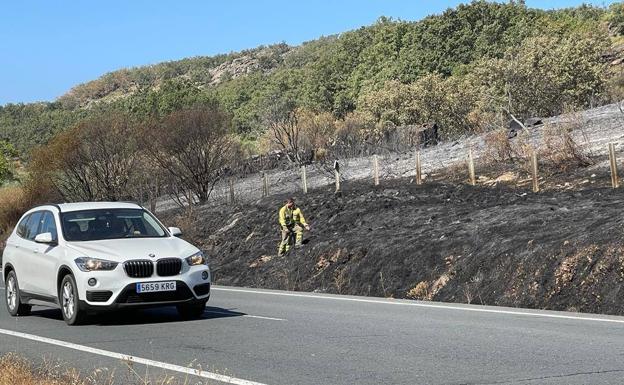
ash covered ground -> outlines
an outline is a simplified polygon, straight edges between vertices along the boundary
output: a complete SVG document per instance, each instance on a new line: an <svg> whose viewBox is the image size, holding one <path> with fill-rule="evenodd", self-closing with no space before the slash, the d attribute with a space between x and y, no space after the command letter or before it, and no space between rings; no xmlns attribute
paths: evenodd
<svg viewBox="0 0 624 385"><path fill-rule="evenodd" d="M520 178L507 182L498 182L495 174L487 178L481 175L479 186L473 187L444 175L419 187L409 178L383 180L381 186L373 186L369 180L344 183L342 194L335 195L330 187L319 188L296 196L314 230L306 234L306 246L283 257L277 257L278 232L277 212L287 195L273 195L251 203L197 206L190 216L186 211L172 210L164 214L166 222L180 225L185 232L185 238L199 245L209 254L216 284L360 295L616 314L624 314L624 216L624 190L611 188L608 170L600 165L562 174L550 173L543 184L545 191L535 194L530 191L529 182ZM481 170L484 174L500 172L496 170Z"/></svg>

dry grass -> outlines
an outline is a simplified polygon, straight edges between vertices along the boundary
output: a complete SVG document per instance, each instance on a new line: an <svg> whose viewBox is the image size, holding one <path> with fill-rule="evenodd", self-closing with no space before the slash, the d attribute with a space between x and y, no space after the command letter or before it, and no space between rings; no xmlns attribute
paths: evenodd
<svg viewBox="0 0 624 385"><path fill-rule="evenodd" d="M11 231L22 214L32 207L38 204L59 201L60 199L53 185L47 179L33 178L26 176L23 183L20 185L0 187L0 251L3 247L3 241Z"/></svg>
<svg viewBox="0 0 624 385"><path fill-rule="evenodd" d="M10 232L17 221L26 209L24 190L20 187L14 186L16 187L10 187L0 188L0 237L3 238Z"/></svg>
<svg viewBox="0 0 624 385"><path fill-rule="evenodd" d="M421 300L427 299L429 296L429 282L425 281L421 281L421 282L417 284L414 288L410 289L406 294L407 298Z"/></svg>
<svg viewBox="0 0 624 385"><path fill-rule="evenodd" d="M82 377L79 371L75 369L63 368L59 365L48 363L44 363L40 367L36 367L31 363L25 359L13 354L8 354L0 358L0 385L70 385L85 385L89 384L106 385L112 385L115 377L111 374L104 375L104 371L96 372L94 377L88 378Z"/></svg>
<svg viewBox="0 0 624 385"><path fill-rule="evenodd" d="M155 379L150 378L147 374L143 375L137 372L129 362L126 369L121 374L106 368L93 370L90 374L85 374L78 370L59 363L44 360L42 364L36 365L24 358L14 353L10 353L0 357L0 385L111 385L116 384L139 385L188 385L192 383L200 383L187 378L180 380L168 375L162 375Z"/></svg>
<svg viewBox="0 0 624 385"><path fill-rule="evenodd" d="M592 159L588 144L588 140L583 129L585 122L581 114L572 111L565 114L565 120L556 124L547 124L529 130L538 130L542 132L541 138L537 144L528 131L522 129L515 138L509 139L507 129L496 130L484 135L485 149L481 159L486 167L493 167L500 169L501 165L511 165L527 174L531 173L530 159L535 150L539 163L551 172L563 172L592 165Z"/></svg>
<svg viewBox="0 0 624 385"><path fill-rule="evenodd" d="M509 139L507 130L500 129L488 133L484 136L485 146L484 158L486 162L490 163L507 162L512 161L514 157L514 151L510 140Z"/></svg>
<svg viewBox="0 0 624 385"><path fill-rule="evenodd" d="M573 114L570 119L565 123L554 125L546 125L544 128L544 137L539 155L552 165L556 170L565 171L571 168L584 167L591 165L591 159L586 145L579 143L573 136L572 132L582 129L583 124L582 117Z"/></svg>

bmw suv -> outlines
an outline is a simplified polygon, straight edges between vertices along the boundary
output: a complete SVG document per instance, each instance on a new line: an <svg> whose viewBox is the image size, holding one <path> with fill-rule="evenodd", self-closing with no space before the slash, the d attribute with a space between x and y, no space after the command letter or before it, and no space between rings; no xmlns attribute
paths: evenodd
<svg viewBox="0 0 624 385"><path fill-rule="evenodd" d="M90 313L131 307L176 306L182 318L199 318L203 313L210 294L211 277L207 259L199 249L179 238L181 231L175 227L165 228L157 218L141 206L133 203L98 202L94 203L74 203L38 206L24 214L6 243L2 261L7 309L12 316L28 316L33 305L60 307L64 319L68 325L78 324Z"/></svg>

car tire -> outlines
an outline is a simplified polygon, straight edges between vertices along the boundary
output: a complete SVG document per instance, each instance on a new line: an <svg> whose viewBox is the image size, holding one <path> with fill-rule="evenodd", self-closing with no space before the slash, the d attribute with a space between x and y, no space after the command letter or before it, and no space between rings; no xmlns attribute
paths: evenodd
<svg viewBox="0 0 624 385"><path fill-rule="evenodd" d="M177 310L179 314L183 319L188 320L199 319L204 314L206 306L207 301L199 301L194 303L178 305Z"/></svg>
<svg viewBox="0 0 624 385"><path fill-rule="evenodd" d="M68 325L78 325L84 321L85 312L79 308L79 300L77 286L73 275L67 274L62 281L59 290L58 298L63 318Z"/></svg>
<svg viewBox="0 0 624 385"><path fill-rule="evenodd" d="M10 271L7 276L5 282L5 300L8 312L12 316L28 316L31 312L32 306L22 303L20 293L17 277L14 271Z"/></svg>

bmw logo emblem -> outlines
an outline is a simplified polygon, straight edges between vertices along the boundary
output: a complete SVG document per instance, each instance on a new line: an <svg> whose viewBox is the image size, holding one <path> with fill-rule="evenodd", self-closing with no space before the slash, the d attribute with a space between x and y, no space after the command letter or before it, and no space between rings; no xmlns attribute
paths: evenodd
<svg viewBox="0 0 624 385"><path fill-rule="evenodd" d="M149 254L148 256L151 258L155 258L155 254Z"/></svg>

